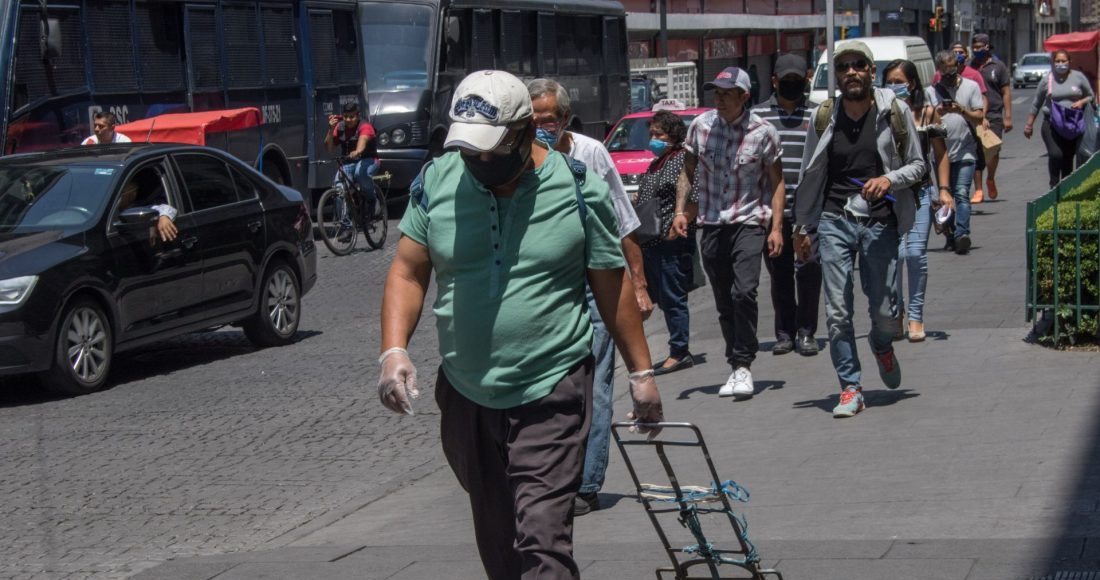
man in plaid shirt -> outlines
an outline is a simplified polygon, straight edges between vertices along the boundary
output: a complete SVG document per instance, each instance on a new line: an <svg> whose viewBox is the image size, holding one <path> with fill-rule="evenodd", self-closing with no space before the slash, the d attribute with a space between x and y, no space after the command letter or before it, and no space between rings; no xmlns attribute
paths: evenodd
<svg viewBox="0 0 1100 580"><path fill-rule="evenodd" d="M749 75L739 67L728 67L703 88L714 91L715 109L696 118L691 124L684 144L687 154L677 193L676 214L670 236L686 237L689 220L696 220L702 229L701 258L715 296L720 325L726 345L726 358L733 371L719 392L720 396L752 397L755 393L750 368L758 349L757 329L758 313L757 295L763 251L766 242L769 257L779 256L783 247L782 222L785 201L785 189L781 166L776 162L782 154L778 133L773 125L748 110L746 106L751 86ZM694 187L696 201L688 203Z"/></svg>

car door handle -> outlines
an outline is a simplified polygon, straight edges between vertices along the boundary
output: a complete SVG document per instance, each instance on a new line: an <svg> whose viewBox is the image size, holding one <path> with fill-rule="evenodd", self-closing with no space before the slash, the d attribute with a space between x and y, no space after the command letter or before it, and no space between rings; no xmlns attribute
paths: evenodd
<svg viewBox="0 0 1100 580"><path fill-rule="evenodd" d="M197 237L189 236L190 237L180 238L179 241L180 245L187 249L192 249L197 242L198 241Z"/></svg>
<svg viewBox="0 0 1100 580"><path fill-rule="evenodd" d="M262 226L262 220L254 220L256 221L248 222L247 226L251 233L256 233Z"/></svg>

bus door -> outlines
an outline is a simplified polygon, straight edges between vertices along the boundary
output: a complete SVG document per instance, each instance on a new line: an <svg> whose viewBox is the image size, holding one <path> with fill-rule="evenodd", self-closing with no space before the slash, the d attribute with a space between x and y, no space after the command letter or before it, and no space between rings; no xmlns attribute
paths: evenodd
<svg viewBox="0 0 1100 580"><path fill-rule="evenodd" d="M186 49L188 68L188 92L189 106L192 111L216 110L226 108L221 73L221 63L218 38L217 12L214 6L206 5L187 5L185 9Z"/></svg>

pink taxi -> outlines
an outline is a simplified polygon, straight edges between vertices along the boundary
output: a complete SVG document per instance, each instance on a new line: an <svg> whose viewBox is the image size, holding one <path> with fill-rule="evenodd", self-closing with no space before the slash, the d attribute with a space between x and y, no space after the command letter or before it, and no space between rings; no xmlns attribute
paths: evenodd
<svg viewBox="0 0 1100 580"><path fill-rule="evenodd" d="M649 136L649 120L657 111L645 111L624 116L610 131L604 143L622 179L626 191L631 194L637 191L641 175L645 173L655 156L648 150ZM662 107L658 106L654 109L663 108L681 116L688 126L695 117L711 109L708 108L675 108L670 106Z"/></svg>

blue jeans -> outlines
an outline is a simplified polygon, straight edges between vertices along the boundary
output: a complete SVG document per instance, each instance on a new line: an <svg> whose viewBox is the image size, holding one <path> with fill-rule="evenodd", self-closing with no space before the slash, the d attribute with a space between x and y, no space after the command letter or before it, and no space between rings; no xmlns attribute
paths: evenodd
<svg viewBox="0 0 1100 580"><path fill-rule="evenodd" d="M973 181L975 170L975 161L959 161L950 163L950 176L952 195L956 204L954 223L954 232L946 234L949 242L960 236L970 235L970 217L971 213L970 190Z"/></svg>
<svg viewBox="0 0 1100 580"><path fill-rule="evenodd" d="M927 283L928 261L927 250L932 218L931 199L937 187L930 185L922 189L920 201L921 206L917 211L912 229L904 235L899 246L899 259L906 267L897 266L897 297L899 312L906 309L904 286L902 281L904 269L908 271L908 319L915 321L923 321L923 310Z"/></svg>
<svg viewBox="0 0 1100 580"><path fill-rule="evenodd" d="M669 335L669 357L679 360L689 354L689 339L690 317L687 297L693 276L692 255L695 251L694 239L680 238L670 241L664 240L652 246L642 248L644 267L648 293L651 300L662 310Z"/></svg>
<svg viewBox="0 0 1100 580"><path fill-rule="evenodd" d="M861 384L861 367L858 358L852 319L854 296L854 268L858 258L861 288L868 300L872 327L868 335L872 353L883 353L891 350L894 325L893 309L899 236L896 225L879 223L864 225L831 213L822 213L818 230L831 358L842 389L848 386Z"/></svg>
<svg viewBox="0 0 1100 580"><path fill-rule="evenodd" d="M578 493L594 493L602 488L609 458L610 431L613 415L613 387L615 360L615 346L597 308L591 289L586 286L586 294L593 330L592 350L595 361L592 395L592 412L591 425L587 441L582 482Z"/></svg>
<svg viewBox="0 0 1100 580"><path fill-rule="evenodd" d="M369 202L373 202L376 198L376 191L374 182L372 178L379 169L379 165L375 159L362 158L356 162L347 164L343 166L344 170L359 187ZM337 175L334 185L339 185L339 179Z"/></svg>

